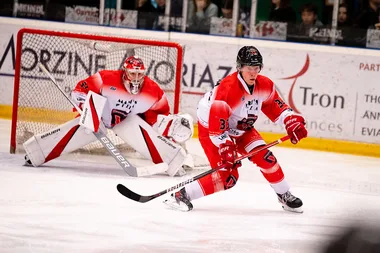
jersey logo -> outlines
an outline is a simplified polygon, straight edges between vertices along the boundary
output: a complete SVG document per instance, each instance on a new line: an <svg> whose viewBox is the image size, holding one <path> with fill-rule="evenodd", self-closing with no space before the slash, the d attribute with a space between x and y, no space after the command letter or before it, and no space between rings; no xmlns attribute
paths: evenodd
<svg viewBox="0 0 380 253"><path fill-rule="evenodd" d="M254 100L248 100L245 104L245 106L248 111L253 110L258 110L258 100L256 99L252 99Z"/></svg>
<svg viewBox="0 0 380 253"><path fill-rule="evenodd" d="M121 107L124 108L124 107L130 111L132 110L137 103L137 101L133 100L123 101L125 100L118 99L117 103L116 104L117 107Z"/></svg>
<svg viewBox="0 0 380 253"><path fill-rule="evenodd" d="M257 50L252 48L252 49L249 50L250 54L253 55L258 55L258 54Z"/></svg>
<svg viewBox="0 0 380 253"><path fill-rule="evenodd" d="M111 90L115 91L116 89L116 87L110 86L110 90Z"/></svg>
<svg viewBox="0 0 380 253"><path fill-rule="evenodd" d="M237 122L237 129L239 130L248 131L254 128L253 126L256 121L258 117L257 115L249 114L248 113L248 118L245 118Z"/></svg>

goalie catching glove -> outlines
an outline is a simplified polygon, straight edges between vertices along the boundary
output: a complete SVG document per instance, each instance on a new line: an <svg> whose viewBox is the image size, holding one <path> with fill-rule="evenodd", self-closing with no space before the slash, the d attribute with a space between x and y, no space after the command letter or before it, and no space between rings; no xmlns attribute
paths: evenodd
<svg viewBox="0 0 380 253"><path fill-rule="evenodd" d="M175 114L173 115L158 115L157 119L157 123L155 124L155 128L157 128L157 132L161 135L165 137L173 139L176 143L183 143L192 137L194 131L193 124L193 118L188 114L177 115Z"/></svg>

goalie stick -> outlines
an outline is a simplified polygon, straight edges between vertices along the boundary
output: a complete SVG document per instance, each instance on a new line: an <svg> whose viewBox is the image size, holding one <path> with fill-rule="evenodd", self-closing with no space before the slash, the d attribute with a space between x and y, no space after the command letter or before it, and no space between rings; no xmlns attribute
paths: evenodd
<svg viewBox="0 0 380 253"><path fill-rule="evenodd" d="M98 132L93 132L93 133L111 155L118 163L128 175L134 177L138 177L139 175L137 171L136 167L129 163L128 161L122 154L119 150L111 141L101 129L100 128ZM74 107L78 112L78 113L82 114L82 111L75 103L64 91L62 88L51 74L45 67L45 66L40 63L39 62L39 66L42 71L48 76L53 83L66 98ZM158 164L159 167L162 164Z"/></svg>
<svg viewBox="0 0 380 253"><path fill-rule="evenodd" d="M144 196L136 193L132 191L128 188L122 184L117 184L117 190L124 196L130 199L141 203L145 203L163 195L169 192L184 186L190 183L206 176L224 167L222 166L206 171L194 177L190 178L167 189L152 195ZM285 136L281 138L244 155L242 155L235 159L235 163L239 162L245 158L253 156L262 151L285 141L289 140L290 136Z"/></svg>

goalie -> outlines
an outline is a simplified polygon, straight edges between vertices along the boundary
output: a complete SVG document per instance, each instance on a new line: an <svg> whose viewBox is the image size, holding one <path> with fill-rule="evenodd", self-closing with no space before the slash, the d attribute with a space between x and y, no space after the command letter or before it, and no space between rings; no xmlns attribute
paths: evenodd
<svg viewBox="0 0 380 253"><path fill-rule="evenodd" d="M193 121L190 115L180 115L170 114L170 108L165 94L158 84L145 75L145 68L142 59L136 56L130 56L125 61L121 70L102 70L87 78L78 82L71 94L73 100L83 111L83 115L91 114L92 119L97 117L101 119L99 126L105 133L105 128L112 129L115 134L143 156L157 164L165 162L168 166L166 172L170 176L185 174L184 167L193 167L192 160L181 145L193 136ZM32 137L24 143L26 163L36 167L53 159L65 153L71 152L97 140L91 130L84 125L81 118L78 117L45 133L39 134ZM92 102L101 109L94 111L86 106Z"/></svg>

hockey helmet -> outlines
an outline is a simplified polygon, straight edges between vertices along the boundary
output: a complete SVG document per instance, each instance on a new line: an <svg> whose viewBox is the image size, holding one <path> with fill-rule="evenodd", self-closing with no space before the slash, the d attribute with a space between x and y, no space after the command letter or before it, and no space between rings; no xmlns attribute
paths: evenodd
<svg viewBox="0 0 380 253"><path fill-rule="evenodd" d="M237 59L236 61L237 65L237 69L241 69L244 66L260 66L260 70L262 69L263 65L263 58L262 56L256 47L252 46L243 46L239 51L237 55Z"/></svg>
<svg viewBox="0 0 380 253"><path fill-rule="evenodd" d="M129 56L125 61L123 65L124 74L123 75L123 79L124 85L130 94L138 94L143 84L145 73L145 67L143 62L142 59L136 56Z"/></svg>

